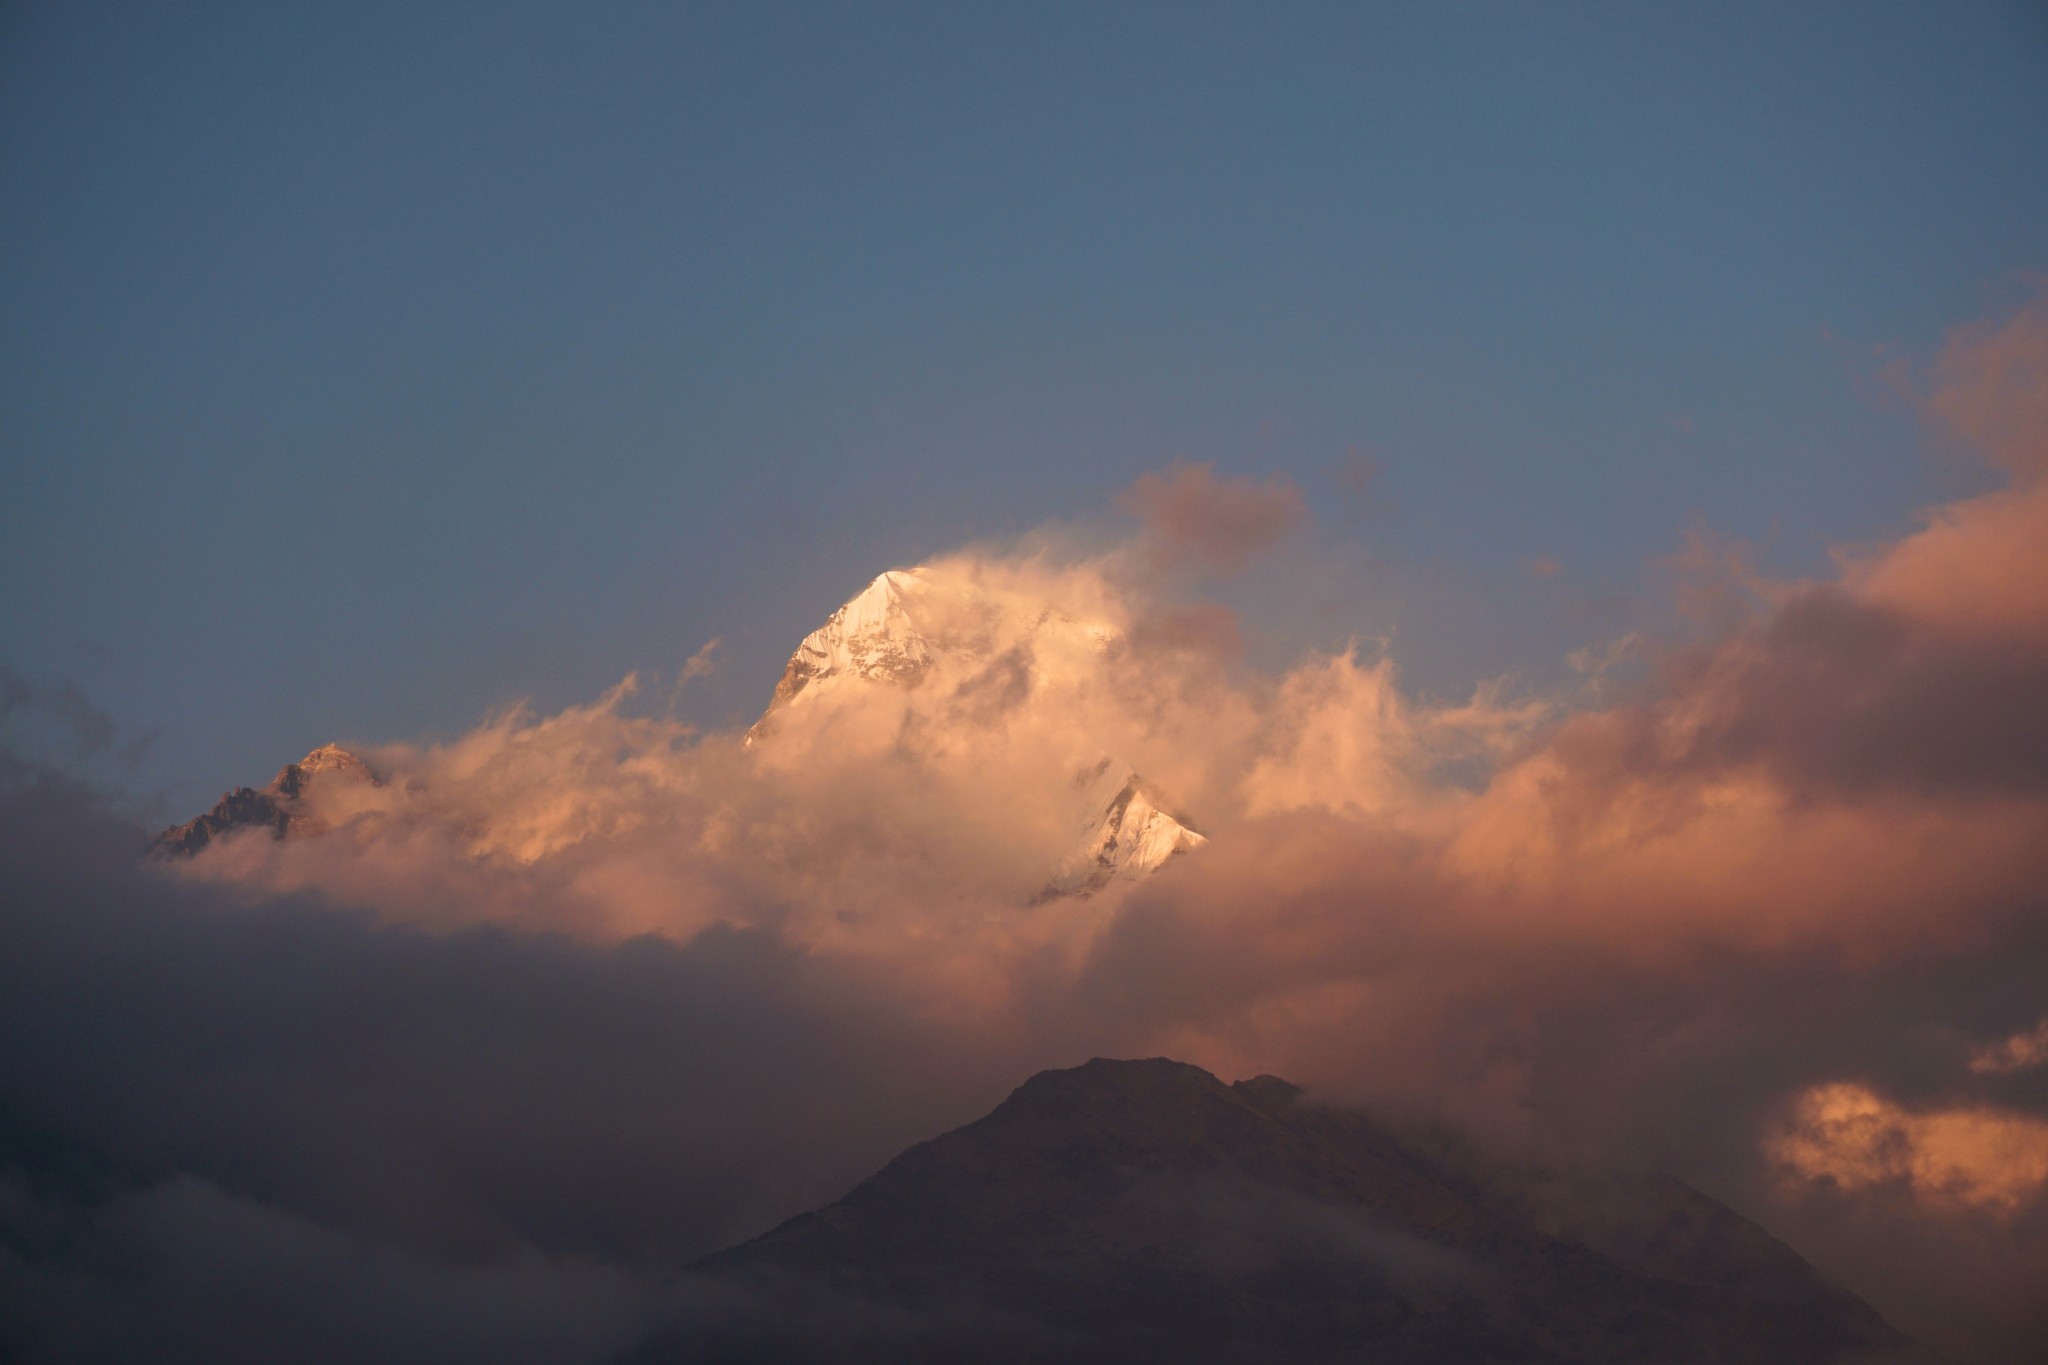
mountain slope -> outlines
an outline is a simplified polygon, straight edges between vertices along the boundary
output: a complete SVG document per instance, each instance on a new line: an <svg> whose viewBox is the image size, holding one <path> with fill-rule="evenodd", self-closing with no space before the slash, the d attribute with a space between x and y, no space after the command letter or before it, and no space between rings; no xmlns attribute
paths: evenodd
<svg viewBox="0 0 2048 1365"><path fill-rule="evenodd" d="M865 590L836 610L825 624L802 640L786 666L757 729L779 708L790 705L814 682L843 678L914 685L931 661L931 645L910 618L909 600L920 585L916 570L896 570L879 575Z"/></svg>
<svg viewBox="0 0 2048 1365"><path fill-rule="evenodd" d="M647 1347L641 1360L1218 1361L1830 1362L1927 1360L1871 1311L1752 1224L1676 1182L1648 1178L1575 1183L1423 1148L1357 1113L1306 1104L1297 1089L1270 1076L1226 1086L1198 1068L1161 1059L1090 1064L1034 1077L987 1117L906 1152L840 1201L699 1264L709 1311Z"/></svg>
<svg viewBox="0 0 2048 1365"><path fill-rule="evenodd" d="M245 829L268 828L276 839L291 833L316 833L319 826L303 812L302 798L316 783L361 782L375 785L378 780L360 758L332 743L317 747L299 761L286 764L269 784L260 789L241 787L224 794L212 809L157 836L151 848L160 855L191 857L215 839Z"/></svg>
<svg viewBox="0 0 2048 1365"><path fill-rule="evenodd" d="M1118 881L1134 881L1163 865L1169 858L1197 849L1208 841L1184 818L1168 813L1163 807L1165 799L1124 762L1107 758L1075 779L1079 792L1078 840L1054 873L1040 899L1072 895L1085 897Z"/></svg>
<svg viewBox="0 0 2048 1365"><path fill-rule="evenodd" d="M1063 608L1026 587L989 581L958 564L940 563L882 573L798 644L764 712L743 738L753 761L785 785L842 780L848 770L893 767L932 788L1003 809L990 828L1021 852L1018 875L1001 892L1018 903L1088 896L1137 880L1207 841L1161 792L1110 749L1100 729L1076 723L1076 699L1118 694L1130 671L1117 672L1129 644L1114 614ZM355 782L382 785L358 757L333 744L284 767L269 785L231 790L209 811L156 837L158 855L190 858L228 834L264 828L275 838L315 834L346 821L364 805L336 787ZM928 836L914 813L888 833L920 853ZM398 772L393 810L433 784ZM552 791L542 801L559 812L573 803Z"/></svg>
<svg viewBox="0 0 2048 1365"><path fill-rule="evenodd" d="M1105 622L1076 619L1042 602L1012 599L965 575L929 565L881 574L803 641L788 661L767 709L746 735L749 747L770 743L781 725L800 709L871 705L880 696L927 686L950 693L934 703L948 714L945 723L921 727L924 734L973 728L962 716L985 708L988 692L1002 692L1010 704L1028 704L1047 656L1072 663L1108 657L1124 645L1121 632ZM1069 851L1054 868L1039 899L1090 895L1120 881L1139 880L1173 857L1204 845L1206 839L1124 760L1104 754L1074 773L1068 798L1076 835ZM1000 688L988 686L992 675L1004 679Z"/></svg>

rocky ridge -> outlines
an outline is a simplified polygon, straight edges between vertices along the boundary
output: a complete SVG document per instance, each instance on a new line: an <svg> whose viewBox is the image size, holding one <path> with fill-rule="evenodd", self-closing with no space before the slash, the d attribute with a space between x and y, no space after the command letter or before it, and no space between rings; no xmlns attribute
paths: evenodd
<svg viewBox="0 0 2048 1365"><path fill-rule="evenodd" d="M336 782L363 782L378 786L380 780L359 757L334 743L320 745L298 761L286 764L264 788L240 787L224 794L214 807L186 823L161 832L152 845L153 852L167 856L193 856L223 835L246 829L269 829L273 838L318 832L319 824L305 812L303 797L317 784Z"/></svg>

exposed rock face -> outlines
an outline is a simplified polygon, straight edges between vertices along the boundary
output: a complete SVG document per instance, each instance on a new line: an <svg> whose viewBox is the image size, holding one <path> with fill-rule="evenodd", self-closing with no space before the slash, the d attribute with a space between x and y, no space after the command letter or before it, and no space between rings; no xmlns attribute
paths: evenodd
<svg viewBox="0 0 2048 1365"><path fill-rule="evenodd" d="M217 838L243 829L268 828L275 839L291 833L318 833L319 824L306 813L303 799L316 783L345 782L377 783L378 779L357 756L332 743L318 747L297 762L286 764L269 784L259 790L243 786L225 794L215 807L183 825L166 830L155 839L151 850L165 856L192 856Z"/></svg>
<svg viewBox="0 0 2048 1365"><path fill-rule="evenodd" d="M840 1201L699 1264L705 1291L696 1312L641 1352L641 1361L983 1361L1753 1362L1931 1362L1866 1306L1748 1221L1676 1181L1658 1178L1573 1179L1484 1161L1444 1143L1399 1136L1364 1114L1307 1104L1295 1086L1268 1076L1227 1086L1193 1066L1158 1060L1094 1063L1035 1076L986 1118L907 1151Z"/></svg>
<svg viewBox="0 0 2048 1365"><path fill-rule="evenodd" d="M377 780L368 767L355 755L335 744L329 743L310 751L304 758L281 769L270 786L285 796L295 798L301 795L311 783L327 774L338 775L339 780L369 782L374 784Z"/></svg>
<svg viewBox="0 0 2048 1365"><path fill-rule="evenodd" d="M812 681L836 678L914 686L931 662L931 645L910 618L909 599L919 585L916 570L897 570L881 574L861 593L834 612L826 624L803 639L778 682L763 722L778 708L792 703Z"/></svg>

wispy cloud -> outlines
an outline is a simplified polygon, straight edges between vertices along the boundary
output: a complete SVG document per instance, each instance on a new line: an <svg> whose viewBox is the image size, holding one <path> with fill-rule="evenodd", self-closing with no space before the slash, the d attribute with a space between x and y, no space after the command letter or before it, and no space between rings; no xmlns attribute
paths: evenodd
<svg viewBox="0 0 2048 1365"><path fill-rule="evenodd" d="M1277 476L1263 481L1217 475L1214 463L1177 462L1162 473L1147 473L1119 496L1117 505L1138 518L1154 552L1169 563L1190 562L1222 570L1237 570L1248 558L1277 544L1286 533L1305 522L1308 513L1299 489L1288 479Z"/></svg>

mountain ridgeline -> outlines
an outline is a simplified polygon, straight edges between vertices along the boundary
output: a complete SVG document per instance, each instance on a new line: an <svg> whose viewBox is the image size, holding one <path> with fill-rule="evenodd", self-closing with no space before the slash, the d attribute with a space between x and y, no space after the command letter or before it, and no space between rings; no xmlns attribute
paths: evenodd
<svg viewBox="0 0 2048 1365"><path fill-rule="evenodd" d="M219 837L253 829L267 830L272 838L319 833L321 826L305 813L301 799L316 783L375 783L379 781L359 757L332 742L316 748L300 760L286 764L264 788L241 787L225 794L212 809L183 824L161 832L152 846L160 855L193 857Z"/></svg>
<svg viewBox="0 0 2048 1365"><path fill-rule="evenodd" d="M1092 679L1126 644L1118 629L991 586L959 573L926 566L883 573L802 641L790 658L763 714L745 734L744 745L758 761L775 762L777 746L796 728L834 725L834 744L847 730L915 728L927 699L946 716L941 722L923 716L926 735L959 727L961 714L987 711L991 677L1006 680L996 691L1030 690L1033 672L1055 667ZM1134 882L1207 841L1165 795L1119 755L1083 748L1065 772L994 770L994 781L1048 787L1032 793L1048 808L1066 813L1068 848L1047 869L1037 901L1088 897L1113 885ZM328 826L312 813L309 793L380 779L359 756L329 743L284 768L268 786L230 791L210 810L157 836L154 849L163 856L193 857L224 836L295 838L321 834ZM876 761L922 761L908 746L895 742Z"/></svg>

